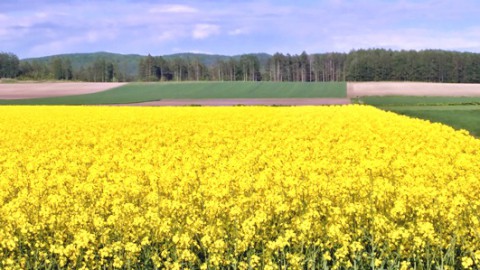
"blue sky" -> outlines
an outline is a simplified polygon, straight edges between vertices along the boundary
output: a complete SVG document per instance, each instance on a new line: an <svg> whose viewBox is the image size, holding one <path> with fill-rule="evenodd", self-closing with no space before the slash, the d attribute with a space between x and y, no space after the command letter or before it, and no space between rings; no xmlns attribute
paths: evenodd
<svg viewBox="0 0 480 270"><path fill-rule="evenodd" d="M309 0L242 0L164 1L142 0L138 1L120 0L74 0L70 1L48 0L0 0L0 51L16 53L20 58L34 57L66 53L106 51L120 53L163 55L182 52L195 52L232 55L257 52L300 54L304 49L307 53L338 52L347 52L353 49L371 48L411 49L418 50L429 48L462 51L480 52L480 2L476 0L371 0Z"/></svg>

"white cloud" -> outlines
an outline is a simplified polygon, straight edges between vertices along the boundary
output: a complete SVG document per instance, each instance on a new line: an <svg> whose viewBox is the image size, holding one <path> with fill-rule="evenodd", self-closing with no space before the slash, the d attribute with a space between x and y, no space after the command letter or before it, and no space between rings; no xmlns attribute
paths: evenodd
<svg viewBox="0 0 480 270"><path fill-rule="evenodd" d="M99 33L95 31L90 31L86 33L86 40L91 43L96 42L100 37Z"/></svg>
<svg viewBox="0 0 480 270"><path fill-rule="evenodd" d="M4 38L6 39L8 33L7 33L6 29L0 28L0 40L3 40Z"/></svg>
<svg viewBox="0 0 480 270"><path fill-rule="evenodd" d="M229 31L228 34L232 36L248 34L250 31L248 29L244 28L236 28L236 29Z"/></svg>
<svg viewBox="0 0 480 270"><path fill-rule="evenodd" d="M10 17L6 15L2 14L0 14L0 41L15 41L20 39L26 36L28 32L28 26L23 26L27 24L23 23L19 23L14 20ZM1 48L0 51L2 50Z"/></svg>
<svg viewBox="0 0 480 270"><path fill-rule="evenodd" d="M117 39L118 34L116 30L108 29L104 28L104 29L95 30L91 30L84 33L78 35L62 36L57 35L53 37L48 40L38 44L28 49L29 55L52 55L64 53L73 53L72 48L79 48L87 46L92 48L102 44L107 44L113 40Z"/></svg>
<svg viewBox="0 0 480 270"><path fill-rule="evenodd" d="M194 49L192 50L182 50L182 52L187 52L199 54L215 54L214 52L205 50L198 50Z"/></svg>
<svg viewBox="0 0 480 270"><path fill-rule="evenodd" d="M5 22L9 21L8 20L8 17L5 15L0 13L0 39L1 39L5 36L7 36L7 30L5 26Z"/></svg>
<svg viewBox="0 0 480 270"><path fill-rule="evenodd" d="M462 32L463 33L429 31L425 29L399 29L397 30L385 30L376 33L370 32L371 33L353 34L333 37L333 42L334 49L342 51L347 51L351 49L372 48L386 48L412 50L434 49L439 48L447 50L469 50L480 51L480 33L473 29Z"/></svg>
<svg viewBox="0 0 480 270"><path fill-rule="evenodd" d="M104 28L103 29L93 30L91 30L87 32L83 35L77 36L76 35L71 37L70 40L72 42L79 43L79 44L84 42L85 40L89 43L96 43L101 41L110 40L114 40L117 36L118 34L116 29L112 29Z"/></svg>
<svg viewBox="0 0 480 270"><path fill-rule="evenodd" d="M35 15L34 16L37 18L41 19L45 19L49 17L49 14L46 12L37 12L33 14Z"/></svg>
<svg viewBox="0 0 480 270"><path fill-rule="evenodd" d="M184 5L159 5L161 6L157 6L150 9L149 12L154 13L196 13L198 10L195 8L190 6Z"/></svg>
<svg viewBox="0 0 480 270"><path fill-rule="evenodd" d="M169 30L161 32L159 35L155 36L154 40L157 42L164 42L174 40L178 38L183 35L180 29L176 29L178 30L167 31Z"/></svg>
<svg viewBox="0 0 480 270"><path fill-rule="evenodd" d="M0 50L13 51L21 56L40 56L53 53L101 50L117 50L125 53L150 52L154 54L172 52L173 48L181 46L182 51L205 51L215 47L215 53L235 54L253 51L300 53L303 49L310 53L332 51L348 51L352 49L379 47L397 49L414 49L437 48L442 49L480 51L480 29L473 30L480 7L477 0L452 1L446 0L397 0L393 1L377 0L348 0L300 1L294 2L269 0L223 1L153 1L149 0L123 1L121 5L112 0L97 1L97 5L88 5L83 1L57 2L54 7L49 1L41 0L30 2L35 4L16 5L16 9L0 9ZM216 42L221 38L221 47Z"/></svg>
<svg viewBox="0 0 480 270"><path fill-rule="evenodd" d="M192 32L192 37L195 39L203 39L207 38L211 36L220 34L220 28L218 25L210 24L196 24L193 31Z"/></svg>
<svg viewBox="0 0 480 270"><path fill-rule="evenodd" d="M68 53L69 52L68 48L73 45L71 42L59 41L53 41L41 44L32 47L28 49L28 53L31 55L41 55L43 56L52 55L64 53Z"/></svg>

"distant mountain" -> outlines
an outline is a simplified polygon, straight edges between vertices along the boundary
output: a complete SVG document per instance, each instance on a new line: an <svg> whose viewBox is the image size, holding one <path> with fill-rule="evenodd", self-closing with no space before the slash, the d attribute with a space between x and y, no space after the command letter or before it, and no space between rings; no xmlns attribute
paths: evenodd
<svg viewBox="0 0 480 270"><path fill-rule="evenodd" d="M266 66L266 65L268 61L272 56L272 55L265 53L253 53L250 55L253 55L257 57L260 63L260 66ZM243 55L236 55L232 57L236 59L236 60L241 59L239 58Z"/></svg>
<svg viewBox="0 0 480 270"><path fill-rule="evenodd" d="M71 63L73 68L77 70L83 67L86 67L93 64L97 59L103 59L109 62L116 63L123 71L132 76L136 76L138 72L139 61L147 55L127 54L129 55L105 52L96 52L94 53L83 53L63 54L34 58L28 58L20 60L29 62L38 61L44 63L48 63L53 59L59 57L64 59L68 59ZM220 60L226 61L232 58L236 60L240 59L241 55L230 56L198 53L176 53L178 54L163 55L161 56L167 60L176 58L191 59L197 59L206 66L211 66ZM264 53L256 53L252 55L257 56L261 65L264 66L271 56L271 55Z"/></svg>
<svg viewBox="0 0 480 270"><path fill-rule="evenodd" d="M169 60L177 58L188 59L197 59L202 63L207 66L210 66L216 63L217 61L222 60L224 61L229 59L230 57L231 56L219 55L196 53L175 53L177 54L163 55L162 56L164 59Z"/></svg>
<svg viewBox="0 0 480 270"><path fill-rule="evenodd" d="M134 76L138 75L138 68L139 62L144 56L136 54L131 54L127 55L105 52L96 52L94 53L84 53L62 54L42 57L36 58L30 58L20 60L30 62L34 61L38 61L42 63L48 63L53 59L58 57L70 60L73 69L77 70L83 67L86 67L93 64L97 59L103 59L108 62L116 63L121 69L129 75Z"/></svg>
<svg viewBox="0 0 480 270"><path fill-rule="evenodd" d="M211 66L220 60L227 61L231 59L239 60L242 55L227 56L227 55L204 54L200 53L176 53L178 54L164 55L162 57L167 60L176 58L189 59L198 59L202 63L207 66ZM265 65L271 56L271 55L264 53L252 53L251 55L257 56L261 65Z"/></svg>

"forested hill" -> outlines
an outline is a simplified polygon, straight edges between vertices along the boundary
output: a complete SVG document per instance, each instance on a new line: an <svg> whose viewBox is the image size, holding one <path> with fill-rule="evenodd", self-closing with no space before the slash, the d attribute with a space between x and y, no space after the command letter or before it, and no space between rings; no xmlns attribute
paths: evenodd
<svg viewBox="0 0 480 270"><path fill-rule="evenodd" d="M409 51L397 51L382 49L363 49L342 53L290 54L276 53L272 55L260 53L231 56L187 53L159 56L125 55L102 52L85 54L65 54L32 59L19 60L17 56L11 53L0 53L0 78L15 78L31 80L72 80L102 82L117 81L183 81L188 80L230 81L302 81L306 82L329 81L413 81L459 83L480 83L480 53L435 50Z"/></svg>
<svg viewBox="0 0 480 270"><path fill-rule="evenodd" d="M94 53L82 53L62 54L42 57L36 58L30 58L22 59L21 62L31 62L50 63L53 59L58 58L64 59L69 61L73 69L77 69L84 68L95 63L98 59L102 59L108 62L117 63L121 66L126 66L126 72L135 76L138 71L138 63L144 56L136 54L128 54L128 55L105 52L96 52Z"/></svg>
<svg viewBox="0 0 480 270"><path fill-rule="evenodd" d="M186 60L190 60L197 59L204 65L208 67L211 67L221 61L227 61L233 59L239 61L242 55L229 56L223 55L206 54L196 53L179 53L177 54L165 55L161 57L166 60L173 60L179 58ZM257 57L259 61L260 65L266 65L268 61L272 56L266 53L255 53L251 54Z"/></svg>
<svg viewBox="0 0 480 270"><path fill-rule="evenodd" d="M112 64L116 70L121 76L121 79L129 81L136 80L139 73L139 66L140 60L146 58L146 56L135 54L120 54L105 52L96 52L94 53L81 53L63 54L34 58L28 58L20 60L20 62L27 62L31 64L36 63L45 65L49 65L56 59L62 59L63 63L70 65L73 71L81 72L82 68L84 71L90 67ZM240 60L241 55L231 56L196 53L176 53L178 54L163 55L161 57L168 61L173 61L177 59L181 59L185 61L194 60L198 61L207 67L211 67L220 61L227 61L230 59ZM253 54L258 58L261 65L265 65L271 57L271 55L264 53Z"/></svg>
<svg viewBox="0 0 480 270"><path fill-rule="evenodd" d="M132 54L121 54L105 52L97 52L93 53L82 53L62 54L33 58L27 58L20 60L29 62L36 61L47 63L51 61L52 59L57 58L69 59L73 68L77 69L88 65L94 63L97 59L101 58L111 62L126 62L131 64L137 72L139 60L147 56L146 55ZM177 54L161 55L166 60L172 60L176 58L187 59L197 59L206 66L211 66L220 61L227 61L230 59L240 60L241 55L236 55L232 56L211 54L195 53L175 53ZM261 63L265 64L271 57L271 55L266 53L256 53L252 55L256 55Z"/></svg>

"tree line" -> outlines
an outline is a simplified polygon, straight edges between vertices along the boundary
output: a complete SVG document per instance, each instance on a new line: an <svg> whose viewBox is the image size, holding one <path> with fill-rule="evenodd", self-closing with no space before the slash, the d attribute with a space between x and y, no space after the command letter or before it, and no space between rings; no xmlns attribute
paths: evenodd
<svg viewBox="0 0 480 270"><path fill-rule="evenodd" d="M224 81L262 81L261 66L258 57L252 54L246 54L240 56L238 60L231 58L227 60L219 60L208 66L200 61L199 57L176 57L169 59L159 56L154 57L150 55L139 61L139 74L138 79L142 81L199 81L203 80Z"/></svg>
<svg viewBox="0 0 480 270"><path fill-rule="evenodd" d="M349 81L411 81L434 82L457 83L480 83L480 54L476 53L443 51L439 50L409 51L396 51L377 49L375 50L363 50L353 51L348 54L345 64L345 78Z"/></svg>
<svg viewBox="0 0 480 270"><path fill-rule="evenodd" d="M29 61L20 61L17 56L11 53L0 53L0 78L15 78L23 80L69 80L93 82L113 82L135 80L135 78L129 77L125 74L121 72L117 64L101 58L96 59L93 63L76 69L72 67L70 59L63 57L54 57L48 62L35 60Z"/></svg>
<svg viewBox="0 0 480 270"><path fill-rule="evenodd" d="M0 78L14 78L18 75L19 69L20 61L18 57L12 53L0 53Z"/></svg>
<svg viewBox="0 0 480 270"><path fill-rule="evenodd" d="M0 53L0 78L14 78L40 80L48 79L63 80L74 80L98 82L127 81L292 81L313 82L336 81L411 81L465 83L480 83L480 54L476 53L445 51L441 50L405 51L397 51L382 49L368 49L364 50L353 50L348 53L332 53L310 54L304 53L291 55L279 53L269 56L265 59L261 59L255 54L246 54L235 57L226 57L207 64L195 55L171 57L154 56L150 55L141 58L138 62L138 72L135 76L127 74L118 62L114 62L99 58L87 65L73 68L69 58L55 57L48 62L33 61L21 61L13 53Z"/></svg>

